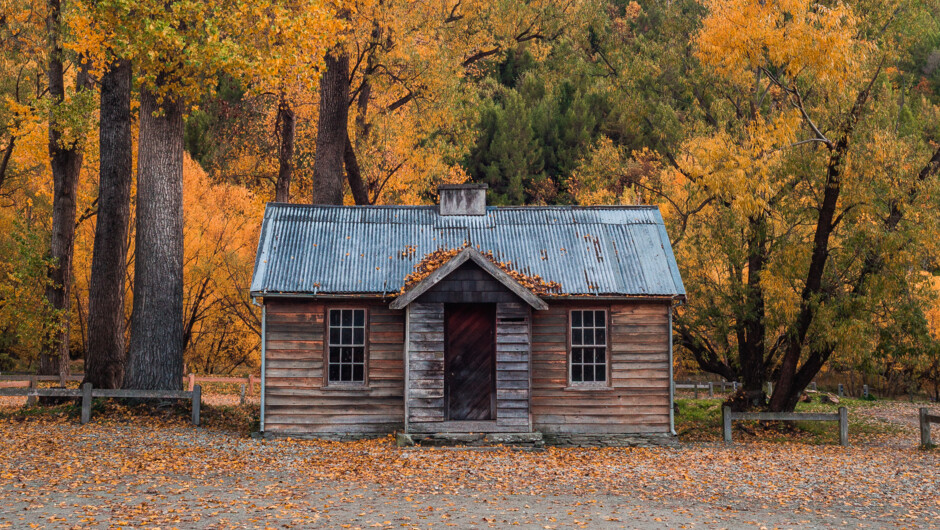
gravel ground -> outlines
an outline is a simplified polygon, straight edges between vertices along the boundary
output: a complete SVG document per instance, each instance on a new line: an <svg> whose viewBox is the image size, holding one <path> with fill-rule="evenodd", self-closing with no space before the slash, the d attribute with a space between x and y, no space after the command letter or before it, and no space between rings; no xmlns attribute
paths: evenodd
<svg viewBox="0 0 940 530"><path fill-rule="evenodd" d="M182 528L291 527L460 527L589 528L886 527L940 527L940 452L916 449L916 435L911 425L891 444L872 439L848 448L793 443L683 444L679 449L552 449L538 452L510 450L397 449L388 440L342 443L285 440L261 441L172 421L101 416L85 427L71 420L42 417L0 420L0 527L78 528L93 527ZM907 422L907 406L870 407L872 420Z"/></svg>

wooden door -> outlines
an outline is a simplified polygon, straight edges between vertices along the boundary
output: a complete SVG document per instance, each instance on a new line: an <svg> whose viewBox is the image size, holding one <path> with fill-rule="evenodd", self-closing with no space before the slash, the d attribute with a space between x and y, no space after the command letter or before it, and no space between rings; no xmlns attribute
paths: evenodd
<svg viewBox="0 0 940 530"><path fill-rule="evenodd" d="M447 420L494 420L495 384L495 306L491 304L445 304L445 407Z"/></svg>

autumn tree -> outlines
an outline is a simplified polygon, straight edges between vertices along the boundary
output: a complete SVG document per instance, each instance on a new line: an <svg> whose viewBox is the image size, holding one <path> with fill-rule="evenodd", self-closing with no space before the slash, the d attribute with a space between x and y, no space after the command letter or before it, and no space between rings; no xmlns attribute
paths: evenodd
<svg viewBox="0 0 940 530"><path fill-rule="evenodd" d="M385 193L391 180L406 182L430 173L449 179L464 148L461 141L470 131L465 128L464 107L477 93L471 82L483 61L496 59L520 43L537 43L556 39L579 8L580 2L471 2L417 3L385 0L357 6L349 12L350 29L343 42L328 55L326 72L320 86L319 118L314 173L314 202L340 203L347 181L355 204L374 204ZM422 148L450 160L450 164L420 159Z"/></svg>
<svg viewBox="0 0 940 530"><path fill-rule="evenodd" d="M907 120L896 104L898 85L885 66L897 64L905 51L900 32L907 16L924 16L924 12L879 11L857 12L844 3L825 7L805 1L753 3L730 0L707 1L708 12L696 41L698 58L716 71L724 99L712 107L717 126L685 143L669 178L669 197L698 206L680 244L691 301L678 320L679 339L705 370L742 381L751 406L763 402L761 387L767 379L776 382L767 406L772 410L793 410L801 393L833 354L843 349L872 347L863 343L905 305L894 300L919 299L914 272L935 254L928 235L934 226L919 214L937 208L932 199L940 152L923 140L918 120ZM672 215L688 215L679 208Z"/></svg>
<svg viewBox="0 0 940 530"><path fill-rule="evenodd" d="M40 356L39 374L58 374L63 380L69 373L69 314L72 277L72 261L76 213L76 193L83 157L82 146L83 134L82 127L69 127L69 123L80 126L83 115L87 113L91 82L85 69L79 61L73 61L73 67L79 68L70 84L64 72L69 61L65 47L63 7L61 0L48 0L46 7L46 21L47 43L46 72L50 102L49 133L49 153L52 176L54 185L50 253L49 283L46 289L46 296L51 307L59 316L48 332L49 337ZM72 84L72 95L68 94L68 86Z"/></svg>
<svg viewBox="0 0 940 530"><path fill-rule="evenodd" d="M120 388L123 382L126 358L125 341L125 289L133 161L131 101L132 68L129 61L115 60L110 63L101 78L100 87L99 168L99 187L94 250L91 268L88 309L88 348L86 353L85 380L97 388Z"/></svg>

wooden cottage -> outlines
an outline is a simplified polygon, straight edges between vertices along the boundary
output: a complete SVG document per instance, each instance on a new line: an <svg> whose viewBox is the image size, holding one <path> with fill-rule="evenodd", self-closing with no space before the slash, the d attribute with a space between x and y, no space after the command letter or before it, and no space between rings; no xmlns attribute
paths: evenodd
<svg viewBox="0 0 940 530"><path fill-rule="evenodd" d="M264 434L340 438L406 433L417 439L471 433L499 441L544 439L555 444L622 444L667 442L673 437L671 307L686 296L660 212L654 207L486 207L483 185L441 186L439 206L318 206L271 203L265 211L251 293L263 306L261 430ZM446 258L435 264L424 258L435 253ZM424 272L406 286L417 265Z"/></svg>

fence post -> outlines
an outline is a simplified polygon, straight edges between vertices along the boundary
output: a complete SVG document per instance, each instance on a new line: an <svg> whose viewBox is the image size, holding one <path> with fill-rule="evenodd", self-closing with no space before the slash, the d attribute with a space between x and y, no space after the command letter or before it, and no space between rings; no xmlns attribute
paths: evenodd
<svg viewBox="0 0 940 530"><path fill-rule="evenodd" d="M197 426L200 424L200 417L201 395L201 385L195 385L192 390L192 423Z"/></svg>
<svg viewBox="0 0 940 530"><path fill-rule="evenodd" d="M246 385L242 383L241 387L240 398L240 403L243 407L244 406L246 402Z"/></svg>
<svg viewBox="0 0 940 530"><path fill-rule="evenodd" d="M91 382L86 382L82 387L82 398L81 421L82 426L90 421L92 402L92 391L93 387Z"/></svg>
<svg viewBox="0 0 940 530"><path fill-rule="evenodd" d="M815 381L812 381L809 386L811 387L810 389L814 391L817 391L817 385Z"/></svg>
<svg viewBox="0 0 940 530"><path fill-rule="evenodd" d="M695 400L699 399L699 385L698 381L693 383L694 391L694 398Z"/></svg>
<svg viewBox="0 0 940 530"><path fill-rule="evenodd" d="M709 382L708 384L708 388L709 398L713 398L714 396L714 384L713 382Z"/></svg>
<svg viewBox="0 0 940 530"><path fill-rule="evenodd" d="M840 445L844 446L848 446L848 424L847 407L841 407L838 409L839 417L839 425Z"/></svg>
<svg viewBox="0 0 940 530"><path fill-rule="evenodd" d="M194 391L195 381L195 377L194 373L190 373L188 376L188 389L190 392Z"/></svg>
<svg viewBox="0 0 940 530"><path fill-rule="evenodd" d="M37 384L37 380L36 376L30 376L28 388L31 389L36 389L38 385ZM32 406L36 405L37 401L37 397L34 395L28 395L27 400L27 406Z"/></svg>
<svg viewBox="0 0 940 530"><path fill-rule="evenodd" d="M844 397L844 388L843 384L839 383L838 386L838 396L840 397Z"/></svg>
<svg viewBox="0 0 940 530"><path fill-rule="evenodd" d="M732 440L731 421L731 410L729 406L724 406L722 409L723 435L724 442L729 444Z"/></svg>
<svg viewBox="0 0 940 530"><path fill-rule="evenodd" d="M733 382L732 383L732 391L736 393L738 389L738 383L739 382L735 381Z"/></svg>
<svg viewBox="0 0 940 530"><path fill-rule="evenodd" d="M252 394L253 396L253 390L255 382L255 377L252 373L248 377L248 384L247 395L251 396Z"/></svg>
<svg viewBox="0 0 940 530"><path fill-rule="evenodd" d="M927 419L928 412L928 408L920 408L919 411L920 428L921 440L921 446L925 448L931 446L931 433L930 424Z"/></svg>
<svg viewBox="0 0 940 530"><path fill-rule="evenodd" d="M863 385L863 398L866 398L866 400L869 396L869 387L866 383L866 385Z"/></svg>

